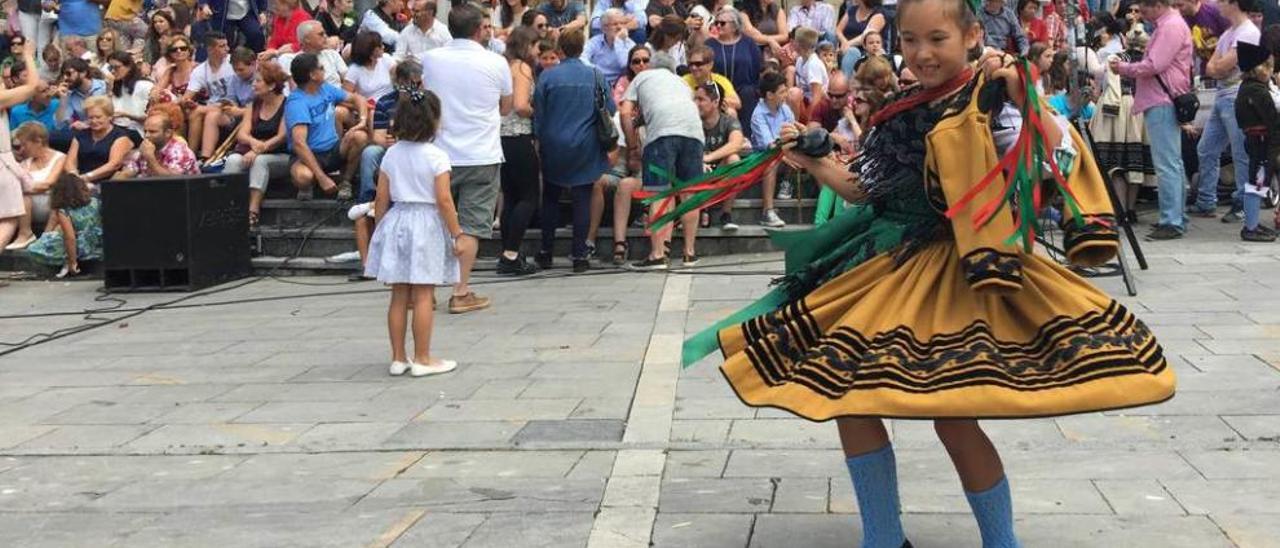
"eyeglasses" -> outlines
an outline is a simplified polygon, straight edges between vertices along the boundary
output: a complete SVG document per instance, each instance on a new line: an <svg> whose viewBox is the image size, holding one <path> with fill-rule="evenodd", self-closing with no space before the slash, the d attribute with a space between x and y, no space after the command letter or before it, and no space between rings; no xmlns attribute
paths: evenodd
<svg viewBox="0 0 1280 548"><path fill-rule="evenodd" d="M546 24L535 24L534 27L536 29L541 30L546 28Z"/></svg>
<svg viewBox="0 0 1280 548"><path fill-rule="evenodd" d="M848 95L847 91L846 93L839 93L841 94L833 93L828 93L829 98L835 101L839 101L845 99Z"/></svg>
<svg viewBox="0 0 1280 548"><path fill-rule="evenodd" d="M110 71L114 72L120 70L124 68L124 66L119 64L114 64L109 66Z"/></svg>
<svg viewBox="0 0 1280 548"><path fill-rule="evenodd" d="M649 57L639 57L631 59L630 64L633 65L647 64L651 61Z"/></svg>
<svg viewBox="0 0 1280 548"><path fill-rule="evenodd" d="M687 62L689 67L702 67L711 64L711 61L706 60L696 61L691 60Z"/></svg>
<svg viewBox="0 0 1280 548"><path fill-rule="evenodd" d="M169 48L169 53L180 52L188 52L192 49L188 46L173 46Z"/></svg>
<svg viewBox="0 0 1280 548"><path fill-rule="evenodd" d="M730 25L734 23L733 21L725 20L717 20L712 24L715 26L720 27L718 26Z"/></svg>

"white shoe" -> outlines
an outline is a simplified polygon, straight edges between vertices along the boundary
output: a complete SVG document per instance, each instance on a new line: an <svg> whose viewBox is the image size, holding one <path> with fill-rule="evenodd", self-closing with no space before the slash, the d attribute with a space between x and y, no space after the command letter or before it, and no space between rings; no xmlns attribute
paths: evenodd
<svg viewBox="0 0 1280 548"><path fill-rule="evenodd" d="M794 184L789 181L783 181L779 183L779 189L777 193L777 198L781 200L789 200L793 198L794 192Z"/></svg>
<svg viewBox="0 0 1280 548"><path fill-rule="evenodd" d="M3 248L7 251L12 251L21 250L26 248L37 240L37 236L33 235L30 238L24 241L18 241L16 240Z"/></svg>
<svg viewBox="0 0 1280 548"><path fill-rule="evenodd" d="M343 263L356 262L360 261L360 256L358 251L351 251L337 254L326 258L325 261L331 263Z"/></svg>
<svg viewBox="0 0 1280 548"><path fill-rule="evenodd" d="M457 362L452 360L441 360L439 364L433 365L426 365L410 362L410 375L414 377L420 377L430 375L446 373L452 371L458 366Z"/></svg>
<svg viewBox="0 0 1280 548"><path fill-rule="evenodd" d="M411 362L404 362L394 361L390 364L389 371L390 375L394 376L398 376L402 375L411 368Z"/></svg>
<svg viewBox="0 0 1280 548"><path fill-rule="evenodd" d="M350 207L347 213L349 220L354 221L364 216L372 216L373 212L373 202L366 202L368 203L356 204Z"/></svg>
<svg viewBox="0 0 1280 548"><path fill-rule="evenodd" d="M779 228L783 227L787 224L782 220L774 209L769 209L764 212L760 223L764 226L774 228Z"/></svg>

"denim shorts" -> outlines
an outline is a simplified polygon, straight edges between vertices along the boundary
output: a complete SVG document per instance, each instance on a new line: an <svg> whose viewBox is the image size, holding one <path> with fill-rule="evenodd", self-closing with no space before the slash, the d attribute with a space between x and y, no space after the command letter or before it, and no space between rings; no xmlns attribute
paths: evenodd
<svg viewBox="0 0 1280 548"><path fill-rule="evenodd" d="M654 172L650 166L657 167L681 181L688 181L703 174L703 144L700 140L678 136L665 136L645 145L642 155L642 178L644 187L648 189L668 188L674 182Z"/></svg>

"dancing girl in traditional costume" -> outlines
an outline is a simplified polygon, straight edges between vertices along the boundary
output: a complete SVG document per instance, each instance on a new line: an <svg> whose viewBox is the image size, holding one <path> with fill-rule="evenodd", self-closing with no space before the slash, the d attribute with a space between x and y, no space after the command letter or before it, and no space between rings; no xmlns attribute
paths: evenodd
<svg viewBox="0 0 1280 548"><path fill-rule="evenodd" d="M813 231L773 233L774 241L786 250L786 275L768 295L686 342L684 357L687 366L719 347L726 359L721 369L740 398L749 405L781 408L813 421L836 420L861 515L864 548L909 546L901 524L894 452L881 418L931 419L957 471L987 547L1016 547L1008 482L997 450L979 426L978 419L1046 417L1158 403L1172 397L1176 380L1150 330L1126 308L1061 265L1032 251L1039 207L1054 195L1062 199L1064 245L1069 263L1088 267L1109 261L1119 249L1112 208L1102 178L1085 142L1036 95L1034 69L1024 61L990 53L975 64L983 34L973 10L961 0L900 0L898 24L905 61L922 85L905 93L874 117L862 151L850 170L832 160L799 153L808 137L798 125L783 130L784 155L854 205ZM725 173L750 175L751 166L735 166ZM694 196L693 204L708 203L707 196Z"/></svg>

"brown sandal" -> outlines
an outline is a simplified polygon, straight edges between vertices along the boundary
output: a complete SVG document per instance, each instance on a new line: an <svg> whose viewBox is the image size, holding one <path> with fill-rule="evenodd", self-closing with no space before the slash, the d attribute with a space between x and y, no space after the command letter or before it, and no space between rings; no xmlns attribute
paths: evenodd
<svg viewBox="0 0 1280 548"><path fill-rule="evenodd" d="M248 212L248 225L250 230L256 229L258 227L260 219L260 213L257 211L252 211L252 210Z"/></svg>
<svg viewBox="0 0 1280 548"><path fill-rule="evenodd" d="M628 257L629 245L627 241L619 241L613 243L613 265L622 265L626 263Z"/></svg>

